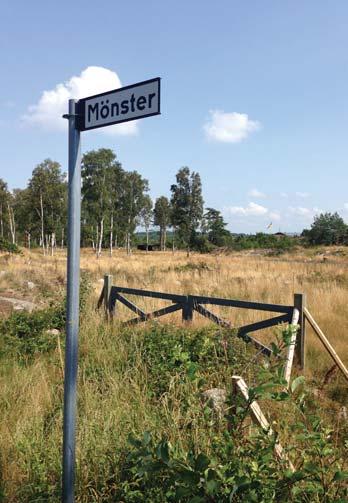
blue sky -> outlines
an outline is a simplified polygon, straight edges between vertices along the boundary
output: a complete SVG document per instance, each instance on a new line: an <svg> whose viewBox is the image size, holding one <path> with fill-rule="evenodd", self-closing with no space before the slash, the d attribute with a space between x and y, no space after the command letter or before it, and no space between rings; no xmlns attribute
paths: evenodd
<svg viewBox="0 0 348 503"><path fill-rule="evenodd" d="M59 161L65 170L67 165L67 134L59 112L66 95L91 89L97 92L114 83L130 84L157 76L162 77L162 115L115 128L83 133L82 151L102 147L114 148L125 169L136 169L150 181L151 196L170 195L169 188L179 167L186 165L201 174L206 205L221 209L232 231L264 231L271 221L274 230L299 231L310 224L315 214L321 211L337 211L348 220L347 126L348 38L348 2L344 0L329 2L322 0L283 0L159 1L64 1L56 2L3 0L1 4L1 27L2 68L0 86L1 177L12 187L24 187L35 165L48 157Z"/></svg>

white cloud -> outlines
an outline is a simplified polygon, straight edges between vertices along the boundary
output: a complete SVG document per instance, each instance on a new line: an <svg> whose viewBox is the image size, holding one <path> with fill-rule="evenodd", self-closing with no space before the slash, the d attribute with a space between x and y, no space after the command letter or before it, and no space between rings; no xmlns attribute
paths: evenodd
<svg viewBox="0 0 348 503"><path fill-rule="evenodd" d="M281 192L280 195L282 198L288 198L288 194L284 192Z"/></svg>
<svg viewBox="0 0 348 503"><path fill-rule="evenodd" d="M236 112L228 113L218 110L210 110L210 116L204 127L205 134L208 139L228 143L238 143L247 138L249 134L260 129L261 125L258 121L254 121L249 119L247 114L238 113Z"/></svg>
<svg viewBox="0 0 348 503"><path fill-rule="evenodd" d="M288 209L291 214L301 217L311 219L316 215L317 215L323 212L321 209L316 207L310 208L298 206L296 207L291 207L291 205Z"/></svg>
<svg viewBox="0 0 348 503"><path fill-rule="evenodd" d="M266 198L266 194L258 190L259 189L254 188L254 189L249 190L248 195L249 197L260 198Z"/></svg>
<svg viewBox="0 0 348 503"><path fill-rule="evenodd" d="M74 76L64 83L57 84L54 89L43 91L43 92L37 104L29 106L27 112L22 118L24 123L32 125L37 125L49 130L66 131L67 125L66 120L62 118L63 114L67 113L68 101L70 98L79 99L96 94L121 87L121 81L116 73L106 68L94 66L90 66L83 70L79 76ZM136 121L132 121L112 126L98 130L106 134L129 135L137 134L137 126Z"/></svg>
<svg viewBox="0 0 348 503"><path fill-rule="evenodd" d="M270 213L269 211L269 215L272 220L279 221L281 218L281 216L279 212L275 211L271 211Z"/></svg>
<svg viewBox="0 0 348 503"><path fill-rule="evenodd" d="M344 209L348 211L348 203L344 203Z"/></svg>
<svg viewBox="0 0 348 503"><path fill-rule="evenodd" d="M243 216L260 216L265 215L268 213L268 209L265 207L256 203L252 202L250 202L246 207L232 206L225 209L229 214Z"/></svg>
<svg viewBox="0 0 348 503"><path fill-rule="evenodd" d="M298 197L302 198L306 198L310 196L311 195L307 192L295 192L295 195Z"/></svg>

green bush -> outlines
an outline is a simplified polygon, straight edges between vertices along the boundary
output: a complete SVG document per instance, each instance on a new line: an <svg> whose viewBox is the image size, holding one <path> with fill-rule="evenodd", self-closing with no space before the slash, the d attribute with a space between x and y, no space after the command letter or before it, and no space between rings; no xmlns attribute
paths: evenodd
<svg viewBox="0 0 348 503"><path fill-rule="evenodd" d="M317 414L317 404L312 401L304 386L304 378L300 376L293 380L288 391L283 376L283 364L277 360L268 367L259 367L259 384L249 389L250 401L233 397L226 415L226 423L229 427L222 430L216 427L209 451L198 450L193 437L190 449L185 450L181 442L172 445L166 438L155 439L157 435L146 432L139 438L129 435L130 447L121 473L121 477L114 501L160 503L168 502L197 503L211 502L228 503L257 502L268 503L272 501L301 503L326 502L348 502L348 479L347 462L337 448L332 429L325 426ZM275 457L274 450L279 435L255 428L249 433L246 424L251 402L256 399L270 404L284 402L287 413L277 421L278 432L284 428L291 434L284 451L295 466L293 471L286 459L279 460ZM283 342L287 342L289 334L285 332ZM170 358L166 366L170 366Z"/></svg>
<svg viewBox="0 0 348 503"><path fill-rule="evenodd" d="M0 251L3 251L16 254L20 253L20 250L16 244L11 243L5 239L1 237L0 238Z"/></svg>
<svg viewBox="0 0 348 503"><path fill-rule="evenodd" d="M56 348L57 342L57 337L48 330L55 329L61 331L65 330L66 314L66 303L65 299L63 301L47 308L30 312L25 311L13 312L7 319L0 321L0 337L2 340L2 349L0 348L1 353L4 355L9 352L15 352L19 358L27 359L39 353L48 352ZM83 312L90 289L90 283L87 275L82 275L80 290L80 311Z"/></svg>

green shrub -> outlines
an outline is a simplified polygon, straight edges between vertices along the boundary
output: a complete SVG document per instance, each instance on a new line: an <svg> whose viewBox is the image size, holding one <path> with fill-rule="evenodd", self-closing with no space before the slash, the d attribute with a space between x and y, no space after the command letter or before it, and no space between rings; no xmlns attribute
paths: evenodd
<svg viewBox="0 0 348 503"><path fill-rule="evenodd" d="M15 244L11 243L5 239L1 237L0 238L0 251L3 251L16 254L20 253L20 251L19 247Z"/></svg>
<svg viewBox="0 0 348 503"><path fill-rule="evenodd" d="M282 364L279 360L268 367L259 367L259 385L249 388L250 401L246 402L238 396L233 398L226 416L226 423L230 426L222 430L216 427L209 451L198 450L193 437L189 449L185 450L182 443L171 444L166 438L155 439L157 435L146 432L139 438L129 435L130 448L121 473L121 478L115 501L134 503L139 501L157 503L171 502L194 503L214 502L225 503L258 502L268 503L272 501L301 503L326 502L348 502L348 479L347 462L335 445L332 430L325 425L316 413L318 407L306 392L302 375L293 380L288 391L285 387ZM288 429L290 436L285 451L296 468L291 470L286 458L278 461L273 452L278 439L277 433L269 433L255 428L248 434L245 428L251 402L255 399L269 403L284 402L287 413L277 421L277 430ZM283 337L286 343L289 333L285 332Z"/></svg>
<svg viewBox="0 0 348 503"><path fill-rule="evenodd" d="M48 352L56 348L57 342L57 336L48 331L54 329L61 331L65 330L66 314L66 301L64 300L47 308L30 312L24 311L14 312L6 319L0 323L0 337L2 340L2 354L4 355L9 351L14 352L21 358L27 359L38 353ZM90 291L90 283L87 275L82 275L81 279L80 294L80 310L82 313L85 308L88 295Z"/></svg>

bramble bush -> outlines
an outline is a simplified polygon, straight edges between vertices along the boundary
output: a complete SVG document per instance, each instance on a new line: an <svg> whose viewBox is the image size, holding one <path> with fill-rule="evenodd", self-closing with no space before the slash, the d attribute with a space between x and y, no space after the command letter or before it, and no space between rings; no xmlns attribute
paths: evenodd
<svg viewBox="0 0 348 503"><path fill-rule="evenodd" d="M288 390L283 375L283 362L278 358L269 366L261 366L258 375L259 384L249 389L249 403L233 396L226 417L226 426L223 430L216 428L209 452L197 450L193 438L189 450L183 449L182 443L172 444L165 438L156 439L156 435L146 431L141 437L129 436L130 450L127 454L115 500L133 503L140 501L152 503L177 502L197 503L210 502L222 503L243 502L326 502L348 502L348 479L347 462L333 442L333 430L325 425L316 412L318 407L306 390L303 376L296 377ZM248 414L252 400L284 403L287 413L277 421L277 431L284 429L290 434L286 446L286 452L296 468L291 470L286 459L279 461L274 454L274 448L278 440L278 433L268 434L255 428L248 434ZM183 356L167 359L165 374L171 366L192 360L189 351ZM153 352L153 358L147 359L150 366L155 362L152 371L155 376L158 372L158 359ZM283 346L288 345L290 332L286 329L283 333ZM161 380L154 385L159 385L158 392L163 392L163 384ZM280 346L272 345L275 352L281 354ZM210 421L213 416L205 411Z"/></svg>
<svg viewBox="0 0 348 503"><path fill-rule="evenodd" d="M66 312L66 302L64 298L60 303L50 305L48 308L30 312L24 311L13 312L8 318L0 321L0 336L2 343L0 346L0 356L15 352L19 359L30 360L35 354L48 352L56 348L57 342L56 337L47 331L51 329L57 329L62 332L65 328ZM82 275L81 279L80 294L80 310L82 313L85 308L88 295L90 291L90 281L86 275Z"/></svg>

